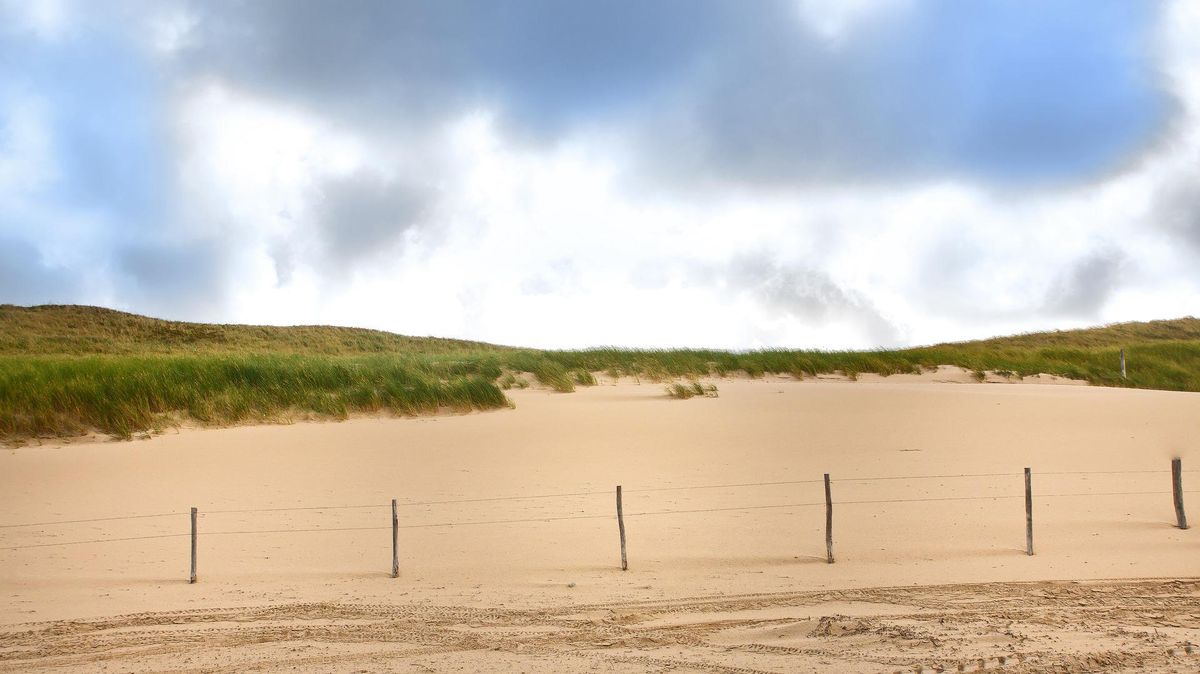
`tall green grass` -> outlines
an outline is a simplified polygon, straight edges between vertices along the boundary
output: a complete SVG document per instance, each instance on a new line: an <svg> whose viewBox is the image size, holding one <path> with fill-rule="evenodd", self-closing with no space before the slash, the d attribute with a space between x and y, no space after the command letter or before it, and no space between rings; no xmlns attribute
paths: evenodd
<svg viewBox="0 0 1200 674"><path fill-rule="evenodd" d="M1128 362L1128 378L1121 378L1119 346L1050 346L1006 347L1003 343L973 342L898 350L852 351L809 351L775 350L736 352L705 350L641 350L595 349L580 351L529 352L520 356L523 363L536 362L541 370L567 371L580 370L600 372L613 370L657 381L700 376L724 376L737 372L756 377L766 374L786 374L801 378L837 372L851 376L873 372L884 376L921 372L942 365L955 365L971 371L1006 371L1016 378L1044 373L1087 381L1096 385L1200 392L1200 339L1195 340L1131 343L1125 349ZM500 356L501 363L509 364L511 356Z"/></svg>
<svg viewBox="0 0 1200 674"><path fill-rule="evenodd" d="M562 393L595 383L594 371L664 382L703 376L786 374L801 378L837 371L854 378L863 373L894 374L920 372L941 365L955 365L974 372L997 371L1013 377L1049 373L1102 385L1200 392L1200 320L1190 318L1036 334L898 350L860 351L767 350L744 352L696 349L648 350L604 348L568 351L520 349L467 341L408 337L378 331L322 326L285 327L195 324L166 321L93 307L18 307L0 304L0 440L10 442L99 431L122 438L188 419L210 424L270 421L308 415L341 418L356 412L426 413L441 410L491 409L509 404L501 388L522 387L525 379L511 376L515 372L531 373L540 384ZM1119 350L1127 353L1129 377L1120 377Z"/></svg>
<svg viewBox="0 0 1200 674"><path fill-rule="evenodd" d="M334 357L261 355L35 357L0 357L0 437L11 439L45 436L70 436L94 430L125 438L139 432L159 428L181 416L209 425L276 420L292 415L314 415L344 419L349 413L386 411L397 414L420 414L444 410L465 411L505 406L508 401L493 381L498 374L485 367L447 367L447 363L391 356Z"/></svg>

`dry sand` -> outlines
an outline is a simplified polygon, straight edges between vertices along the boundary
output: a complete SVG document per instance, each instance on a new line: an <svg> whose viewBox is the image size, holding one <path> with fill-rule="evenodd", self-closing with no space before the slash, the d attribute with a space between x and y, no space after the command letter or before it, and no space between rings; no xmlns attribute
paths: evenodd
<svg viewBox="0 0 1200 674"><path fill-rule="evenodd" d="M957 375L941 372L920 378L863 381L717 380L719 399L669 400L660 385L626 382L561 394L532 390L510 392L517 409L453 417L387 419L171 432L151 440L17 448L0 456L0 671L692 671L735 672L976 670L1000 671L1198 671L1200 662L1200 538L1174 527L1168 460L1183 456L1186 486L1200 485L1193 448L1200 440L1200 395L1073 386L934 383ZM1036 556L1024 555L1023 466L1034 468ZM822 475L833 475L836 564L825 563ZM630 570L620 571L612 488L625 487ZM199 583L188 585L188 507L200 511ZM400 578L390 579L390 506L400 499ZM55 524L51 522L162 513L170 516ZM77 545L45 545L96 539L133 539Z"/></svg>

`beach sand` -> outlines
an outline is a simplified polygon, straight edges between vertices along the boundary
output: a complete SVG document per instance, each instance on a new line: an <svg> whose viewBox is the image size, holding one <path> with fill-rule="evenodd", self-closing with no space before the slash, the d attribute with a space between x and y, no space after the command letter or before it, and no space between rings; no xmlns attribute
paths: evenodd
<svg viewBox="0 0 1200 674"><path fill-rule="evenodd" d="M1175 527L1169 460L1183 457L1185 488L1200 490L1200 394L1025 383L971 383L967 373L946 371L920 376L838 380L716 379L720 397L673 400L655 383L607 382L566 395L535 389L510 391L515 409L467 415L170 431L149 440L32 446L0 451L0 671L702 671L729 672L860 671L1200 671L1200 630L1200 537ZM823 473L832 474L835 564L826 563ZM1033 468L1035 556L1025 555L1025 466ZM613 491L623 487L630 569L621 571ZM190 506L199 508L198 583L188 584ZM399 578L390 578L392 498L399 505ZM1188 494L1198 523L1200 494Z"/></svg>

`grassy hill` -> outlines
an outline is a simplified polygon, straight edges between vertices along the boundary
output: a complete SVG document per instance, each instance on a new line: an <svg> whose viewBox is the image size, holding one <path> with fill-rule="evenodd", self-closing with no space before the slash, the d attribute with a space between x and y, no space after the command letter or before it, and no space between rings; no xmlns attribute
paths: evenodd
<svg viewBox="0 0 1200 674"><path fill-rule="evenodd" d="M284 327L193 323L163 320L99 307L72 305L48 305L24 307L0 304L0 355L55 354L60 355L108 354L283 353L338 355L408 352L439 354L503 348L476 342L428 337L410 337L377 330L326 326L306 326Z"/></svg>
<svg viewBox="0 0 1200 674"><path fill-rule="evenodd" d="M322 326L281 327L201 324L167 321L95 307L0 305L0 440L12 443L39 437L62 437L97 431L123 438L183 421L219 425L313 416L339 419L356 412L422 413L492 409L510 404L501 390L514 382L511 372L531 372L541 383L563 392L594 382L591 372L638 376L657 381L743 372L756 376L770 372L803 377L832 372L889 374L915 372L947 363L978 372L996 371L1015 377L1046 373L1086 380L1094 384L1200 392L1200 319L1186 318L1032 334L897 350L854 351L756 351L591 349L574 351L540 351L449 339L410 337L375 330ZM1124 347L1129 361L1129 379L1120 378L1118 353Z"/></svg>

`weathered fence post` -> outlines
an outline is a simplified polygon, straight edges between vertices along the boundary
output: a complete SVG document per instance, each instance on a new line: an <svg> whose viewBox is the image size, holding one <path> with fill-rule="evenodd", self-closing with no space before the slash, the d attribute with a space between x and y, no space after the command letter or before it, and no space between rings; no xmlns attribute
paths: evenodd
<svg viewBox="0 0 1200 674"><path fill-rule="evenodd" d="M1121 374L1123 378L1126 378L1126 365L1125 350L1121 348L1120 353L1120 362Z"/></svg>
<svg viewBox="0 0 1200 674"><path fill-rule="evenodd" d="M1181 458L1173 458L1172 463L1173 499L1177 520L1177 526L1181 529L1189 529L1184 508L1183 495Z"/></svg>
<svg viewBox="0 0 1200 674"><path fill-rule="evenodd" d="M397 578L399 574L398 545L398 507L396 499L392 499L391 503L392 513L392 552L393 554L391 578Z"/></svg>
<svg viewBox="0 0 1200 674"><path fill-rule="evenodd" d="M628 569L626 550L626 535L623 517L622 488L619 484L616 488L616 498L617 516L619 528L621 557L621 569L624 571Z"/></svg>
<svg viewBox="0 0 1200 674"><path fill-rule="evenodd" d="M193 584L197 582L197 507L190 507L191 536L190 571L189 583Z"/></svg>
<svg viewBox="0 0 1200 674"><path fill-rule="evenodd" d="M1026 535L1027 541L1026 552L1030 557L1034 554L1033 545L1033 525L1031 477L1031 469L1027 466L1024 470L1025 486Z"/></svg>
<svg viewBox="0 0 1200 674"><path fill-rule="evenodd" d="M833 520L830 478L830 474L824 473L824 483L826 507L826 531L827 563L831 564L834 563L832 534L832 524Z"/></svg>

